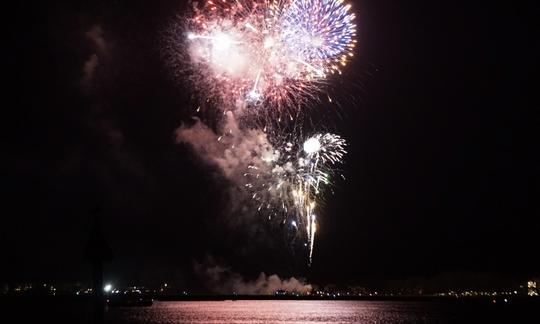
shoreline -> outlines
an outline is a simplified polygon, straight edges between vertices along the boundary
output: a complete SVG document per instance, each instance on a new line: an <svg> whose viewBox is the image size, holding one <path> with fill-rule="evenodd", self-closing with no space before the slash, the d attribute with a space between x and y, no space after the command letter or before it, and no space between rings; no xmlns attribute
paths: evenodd
<svg viewBox="0 0 540 324"><path fill-rule="evenodd" d="M444 296L344 296L286 296L264 295L171 295L154 295L150 294L145 296L156 301L229 301L252 300L291 301L369 301L397 301L410 302L427 301L458 301L497 302L504 302L505 298L508 302L531 303L535 303L540 305L540 297L518 296L472 296L466 297ZM41 300L45 301L60 300L66 300L81 301L90 300L94 297L90 295L24 295L6 295L0 296L0 302L5 301L28 300Z"/></svg>

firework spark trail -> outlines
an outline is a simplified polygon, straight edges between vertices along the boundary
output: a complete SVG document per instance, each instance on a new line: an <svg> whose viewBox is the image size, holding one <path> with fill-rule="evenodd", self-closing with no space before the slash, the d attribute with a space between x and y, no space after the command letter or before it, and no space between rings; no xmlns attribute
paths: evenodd
<svg viewBox="0 0 540 324"><path fill-rule="evenodd" d="M195 87L223 111L226 118L218 135L199 122L190 128L182 126L177 132L177 140L189 143L199 154L219 167L227 177L242 186L256 204L257 211L266 213L269 219L273 218L289 224L305 237L311 263L317 226L316 209L324 188L331 185L331 177L336 174L335 165L341 163L345 153L346 141L337 135L326 133L319 133L303 139L299 132L283 134L273 127L274 119L281 123L281 113L286 112L291 120L300 113L299 107L315 97L329 75L339 73L352 56L356 43L355 15L342 0L209 0L201 3L193 2L194 14L188 18L182 57L189 68ZM266 116L267 125L261 128L249 121L249 116L260 115ZM235 121L242 116L248 116L248 123L242 127Z"/></svg>

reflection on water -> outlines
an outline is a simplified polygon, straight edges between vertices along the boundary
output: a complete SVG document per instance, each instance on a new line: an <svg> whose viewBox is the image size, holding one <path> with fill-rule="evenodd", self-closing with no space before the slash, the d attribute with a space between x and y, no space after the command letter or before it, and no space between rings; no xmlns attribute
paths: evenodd
<svg viewBox="0 0 540 324"><path fill-rule="evenodd" d="M490 300L480 299L446 299L394 301L335 301L315 300L311 301L291 300L258 300L220 301L177 301L163 302L157 301L150 307L109 307L106 312L106 323L124 324L131 323L280 323L366 323L371 324L426 323L446 324L451 323L509 323L540 323L540 299L523 298L494 303ZM90 299L56 296L45 298L15 297L0 299L0 323L92 323L92 304Z"/></svg>
<svg viewBox="0 0 540 324"><path fill-rule="evenodd" d="M152 307L144 308L110 308L107 314L108 322L115 323L456 323L500 320L491 308L477 305L472 308L455 303L423 302L359 301L258 301L194 301L172 302L155 302Z"/></svg>

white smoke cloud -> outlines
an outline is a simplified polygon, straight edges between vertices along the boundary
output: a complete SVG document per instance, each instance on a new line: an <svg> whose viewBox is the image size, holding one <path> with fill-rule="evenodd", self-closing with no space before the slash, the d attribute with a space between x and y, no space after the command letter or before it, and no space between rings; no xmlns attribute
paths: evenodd
<svg viewBox="0 0 540 324"><path fill-rule="evenodd" d="M280 213L284 210L292 210L295 202L291 195L291 185L286 179L297 172L290 157L294 155L293 143L286 143L281 147L273 145L266 132L262 129L246 128L240 128L233 112L228 111L216 132L198 119L192 126L181 125L175 132L176 142L189 145L201 160L215 167L221 176L230 181L227 188L228 200L227 209L224 213L225 219L232 226L246 226L260 238L260 232L256 231L264 224L253 219L259 216L260 211L267 212L265 218L284 221L289 214Z"/></svg>
<svg viewBox="0 0 540 324"><path fill-rule="evenodd" d="M218 167L225 177L239 184L243 183L243 173L247 170L248 166L254 166L260 168L266 168L270 165L264 161L270 159L274 153L273 147L268 140L266 133L258 129L250 129L244 130L239 128L238 124L232 112L225 113L225 119L218 134L204 124L199 120L191 127L183 125L177 129L175 133L177 143L185 143L190 145L198 155L206 161Z"/></svg>
<svg viewBox="0 0 540 324"><path fill-rule="evenodd" d="M244 295L271 295L280 290L291 293L306 294L312 291L312 285L304 282L303 280L293 277L286 279L282 279L276 274L268 276L262 271L256 280L246 280L239 274L233 271L229 268L216 265L202 265L195 262L195 271L204 278L208 287L217 293L226 294L234 293Z"/></svg>
<svg viewBox="0 0 540 324"><path fill-rule="evenodd" d="M275 162L279 157L280 153L270 142L266 133L260 129L246 129L240 128L233 113L229 111L225 115L222 123L217 132L207 126L198 119L192 126L181 125L175 132L176 142L189 145L201 160L215 167L219 174L229 181L229 186L227 187L228 201L227 209L224 213L225 219L232 227L247 226L253 234L263 223L253 222L253 218L257 215L255 211L260 210L262 205L276 200L275 191L270 191L266 189L261 190L261 184L267 185L272 179L265 178L274 173L279 173L288 167L287 165L276 167ZM252 176L255 169L257 176Z"/></svg>

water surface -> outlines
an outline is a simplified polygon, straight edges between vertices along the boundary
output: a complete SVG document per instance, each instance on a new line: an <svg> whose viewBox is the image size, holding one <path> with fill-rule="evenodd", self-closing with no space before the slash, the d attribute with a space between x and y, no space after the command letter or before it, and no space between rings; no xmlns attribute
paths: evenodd
<svg viewBox="0 0 540 324"><path fill-rule="evenodd" d="M152 307L110 308L107 313L108 322L115 323L391 323L488 323L501 322L516 323L535 322L528 319L529 315L506 305L491 305L488 301L482 302L453 302L445 301L441 302L431 301L427 302L408 301L404 302L394 301L308 301L282 300L278 301L268 300L240 300L238 301L196 301L156 302Z"/></svg>

